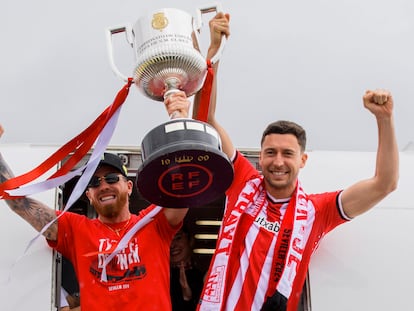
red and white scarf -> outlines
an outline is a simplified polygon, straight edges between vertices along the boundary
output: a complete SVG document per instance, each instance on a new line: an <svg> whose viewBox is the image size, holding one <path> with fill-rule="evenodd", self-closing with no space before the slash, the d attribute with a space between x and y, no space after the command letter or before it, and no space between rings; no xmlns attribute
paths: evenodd
<svg viewBox="0 0 414 311"><path fill-rule="evenodd" d="M258 214L267 202L266 193L261 177L249 181L239 195L234 208L227 209L221 229L217 244L201 299L200 311L235 310L240 297L247 294L243 289L244 272L247 270L242 261L246 259L244 254L249 252L248 248L240 254L247 234ZM308 199L298 180L295 193L292 195L283 219L280 230L272 242L270 247L273 251L273 259L265 263L268 267L271 264L270 277L260 278L257 282L265 285L268 281L267 292L255 292L250 300L254 302L248 309L259 310L267 296L272 296L276 289L285 296L289 297L292 289L294 280L302 260L302 251L308 237L304 230L308 217ZM234 280L228 280L228 269L238 269ZM253 217L243 217L244 213Z"/></svg>

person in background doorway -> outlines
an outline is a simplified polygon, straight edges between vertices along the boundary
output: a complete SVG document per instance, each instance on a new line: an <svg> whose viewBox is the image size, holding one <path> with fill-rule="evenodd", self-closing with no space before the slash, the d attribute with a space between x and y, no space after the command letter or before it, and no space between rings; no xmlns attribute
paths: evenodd
<svg viewBox="0 0 414 311"><path fill-rule="evenodd" d="M193 243L194 239L188 230L188 227L184 225L177 233L173 239L170 249L171 274L170 281L170 288L172 307L172 311L195 311L203 285L203 275L202 271L198 269L193 259Z"/></svg>

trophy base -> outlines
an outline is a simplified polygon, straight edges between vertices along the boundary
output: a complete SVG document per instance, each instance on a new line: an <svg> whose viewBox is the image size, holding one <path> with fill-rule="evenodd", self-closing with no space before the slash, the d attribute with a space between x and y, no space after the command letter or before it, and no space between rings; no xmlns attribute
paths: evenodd
<svg viewBox="0 0 414 311"><path fill-rule="evenodd" d="M185 208L200 207L214 201L222 196L233 180L233 166L225 154L218 148L219 144L218 137L214 132L206 132L210 127L202 122L193 120L174 120L157 127L147 134L142 143L143 162L137 173L137 188L141 195L150 202L166 208ZM172 127L177 130L168 131Z"/></svg>

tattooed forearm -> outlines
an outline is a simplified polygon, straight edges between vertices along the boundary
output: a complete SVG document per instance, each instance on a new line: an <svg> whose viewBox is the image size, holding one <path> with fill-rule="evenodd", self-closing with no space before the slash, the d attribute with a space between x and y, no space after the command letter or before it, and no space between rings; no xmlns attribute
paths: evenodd
<svg viewBox="0 0 414 311"><path fill-rule="evenodd" d="M11 200L4 200L8 205L15 213L19 215L34 227L37 231L41 231L44 226L57 217L55 211L44 204L36 200L25 197ZM12 172L0 153L0 184L13 177L14 177ZM42 234L47 238L51 240L56 240L57 236L57 223L54 223Z"/></svg>
<svg viewBox="0 0 414 311"><path fill-rule="evenodd" d="M20 198L13 200L6 200L7 203L12 210L19 215L33 226L36 230L40 232L42 228L56 218L56 214L54 210L45 205L39 201L29 198ZM42 234L47 238L51 240L56 240L57 236L57 223L54 223Z"/></svg>
<svg viewBox="0 0 414 311"><path fill-rule="evenodd" d="M0 153L0 183L2 183L11 178L14 177L6 162L4 160L2 155Z"/></svg>

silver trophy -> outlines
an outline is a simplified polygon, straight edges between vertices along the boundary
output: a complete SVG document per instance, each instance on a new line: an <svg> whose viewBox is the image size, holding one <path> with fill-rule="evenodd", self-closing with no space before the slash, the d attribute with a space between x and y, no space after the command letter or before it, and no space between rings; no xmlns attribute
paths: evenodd
<svg viewBox="0 0 414 311"><path fill-rule="evenodd" d="M219 136L215 129L201 121L189 119L172 119L150 131L144 138L141 144L143 162L137 172L137 187L143 197L153 203L166 207L175 208L200 206L211 202L223 195L233 179L233 170L231 162L221 150L221 144ZM207 73L207 62L200 52L198 38L202 24L202 14L221 11L219 7L215 6L198 9L195 18L183 11L172 8L166 8L154 11L140 18L133 26L121 26L108 29L107 40L110 63L114 73L124 81L128 81L128 77L122 74L114 63L112 37L116 34L125 33L127 41L134 50L136 63L133 73L133 81L145 96L157 101L162 101L171 93L180 90L190 96L199 91L203 84ZM224 37L219 52L210 60L212 64L217 61L223 50L225 39Z"/></svg>
<svg viewBox="0 0 414 311"><path fill-rule="evenodd" d="M205 78L207 69L206 61L199 49L198 37L202 24L202 14L219 11L218 5L217 6L197 9L196 19L186 12L173 8L166 8L155 11L138 19L133 27L127 26L114 27L107 30L107 38L110 64L115 74L126 82L128 78L120 72L114 62L112 40L113 34L125 33L128 42L134 50L136 63L133 78L136 85L147 97L159 101L163 101L165 96L169 95L169 91L178 89L184 91L189 97L197 92L201 87ZM223 42L217 54L211 60L212 64L217 61L223 50L225 41L223 37Z"/></svg>

